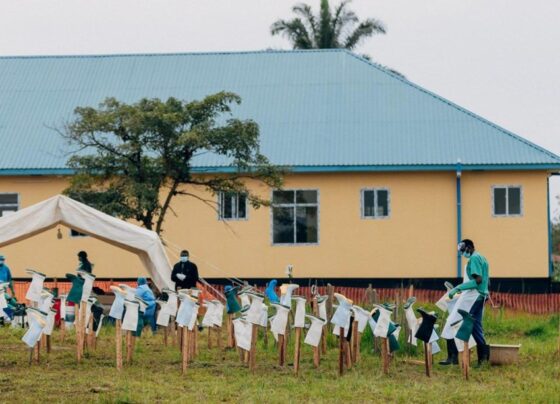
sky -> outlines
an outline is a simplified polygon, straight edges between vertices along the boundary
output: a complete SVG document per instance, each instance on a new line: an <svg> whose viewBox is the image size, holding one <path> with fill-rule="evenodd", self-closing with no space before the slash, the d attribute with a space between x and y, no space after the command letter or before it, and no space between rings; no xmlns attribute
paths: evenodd
<svg viewBox="0 0 560 404"><path fill-rule="evenodd" d="M350 7L362 18L372 17L383 21L387 27L387 34L367 39L356 51L370 55L374 61L398 70L410 80L560 155L560 81L557 76L560 69L560 0L354 0ZM290 18L293 0L0 0L0 55L106 54L123 53L260 50L269 48L290 50L290 44L285 38L270 36L269 27L277 18ZM551 179L552 195L560 195L560 179ZM560 215L554 196L551 200L553 216ZM308 0L316 9L320 0Z"/></svg>

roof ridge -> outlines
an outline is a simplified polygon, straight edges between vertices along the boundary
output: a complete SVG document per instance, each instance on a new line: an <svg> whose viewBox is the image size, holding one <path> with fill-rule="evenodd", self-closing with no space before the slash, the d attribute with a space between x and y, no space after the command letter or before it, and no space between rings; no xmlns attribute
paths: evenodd
<svg viewBox="0 0 560 404"><path fill-rule="evenodd" d="M381 65L366 59L346 49L344 49L347 53L355 58L400 81L414 88L431 96L439 101L444 103L469 116L476 119L481 122L494 128L520 142L559 161L560 161L560 157L554 153L502 127L479 115L439 95L388 70Z"/></svg>
<svg viewBox="0 0 560 404"><path fill-rule="evenodd" d="M95 58L128 57L137 57L142 56L146 57L177 56L213 56L234 55L253 54L253 55L281 53L334 53L346 51L345 49L337 48L331 49L268 49L256 50L234 51L211 51L171 52L164 52L160 53L154 52L127 53L89 54L33 55L0 55L0 59L52 59Z"/></svg>

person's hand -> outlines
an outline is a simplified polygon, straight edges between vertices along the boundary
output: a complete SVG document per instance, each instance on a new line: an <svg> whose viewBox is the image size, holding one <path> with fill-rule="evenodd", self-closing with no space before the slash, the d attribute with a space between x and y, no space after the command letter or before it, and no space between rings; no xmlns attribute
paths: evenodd
<svg viewBox="0 0 560 404"><path fill-rule="evenodd" d="M183 274L179 273L178 275L177 273L177 278L181 280L182 281L186 279L186 276Z"/></svg>
<svg viewBox="0 0 560 404"><path fill-rule="evenodd" d="M450 290L448 295L449 299L453 299L453 297L457 294L458 290L456 288L452 288L454 289Z"/></svg>

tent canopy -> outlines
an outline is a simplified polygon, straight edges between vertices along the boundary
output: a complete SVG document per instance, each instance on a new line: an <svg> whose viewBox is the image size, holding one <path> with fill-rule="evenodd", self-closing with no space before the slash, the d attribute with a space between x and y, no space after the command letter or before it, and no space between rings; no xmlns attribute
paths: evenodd
<svg viewBox="0 0 560 404"><path fill-rule="evenodd" d="M171 280L171 267L162 243L157 233L116 218L62 195L58 195L44 201L28 207L7 216L0 218L0 247L15 243L62 224L82 233L137 254L156 285L160 290L164 287L174 289L174 284Z"/></svg>

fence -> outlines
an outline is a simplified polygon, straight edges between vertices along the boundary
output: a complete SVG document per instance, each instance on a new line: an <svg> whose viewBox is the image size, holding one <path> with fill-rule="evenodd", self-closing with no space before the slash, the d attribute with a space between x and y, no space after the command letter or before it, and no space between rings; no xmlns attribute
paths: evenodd
<svg viewBox="0 0 560 404"><path fill-rule="evenodd" d="M491 292L491 299L494 305L517 311L521 311L534 314L548 314L560 312L560 293L538 294L522 294ZM340 293L358 304L370 304L374 301L381 302L389 301L393 302L407 300L409 289L401 289L379 288L375 289L352 287L335 287L334 292ZM419 302L435 302L441 298L443 291L439 290L415 289L413 294ZM24 301L29 282L23 281L15 281L14 285L17 301ZM64 281L52 282L45 282L44 287L49 288L57 288L60 294L68 293L72 283ZM110 293L109 286L123 283L135 286L137 282L103 281L95 281L94 286L99 288L106 293ZM311 298L311 287L301 287L297 289L297 294ZM318 293L325 295L329 294L328 287L318 287ZM212 285L217 291L223 292L223 285ZM265 288L259 288L262 292ZM206 291L211 294L211 291Z"/></svg>

